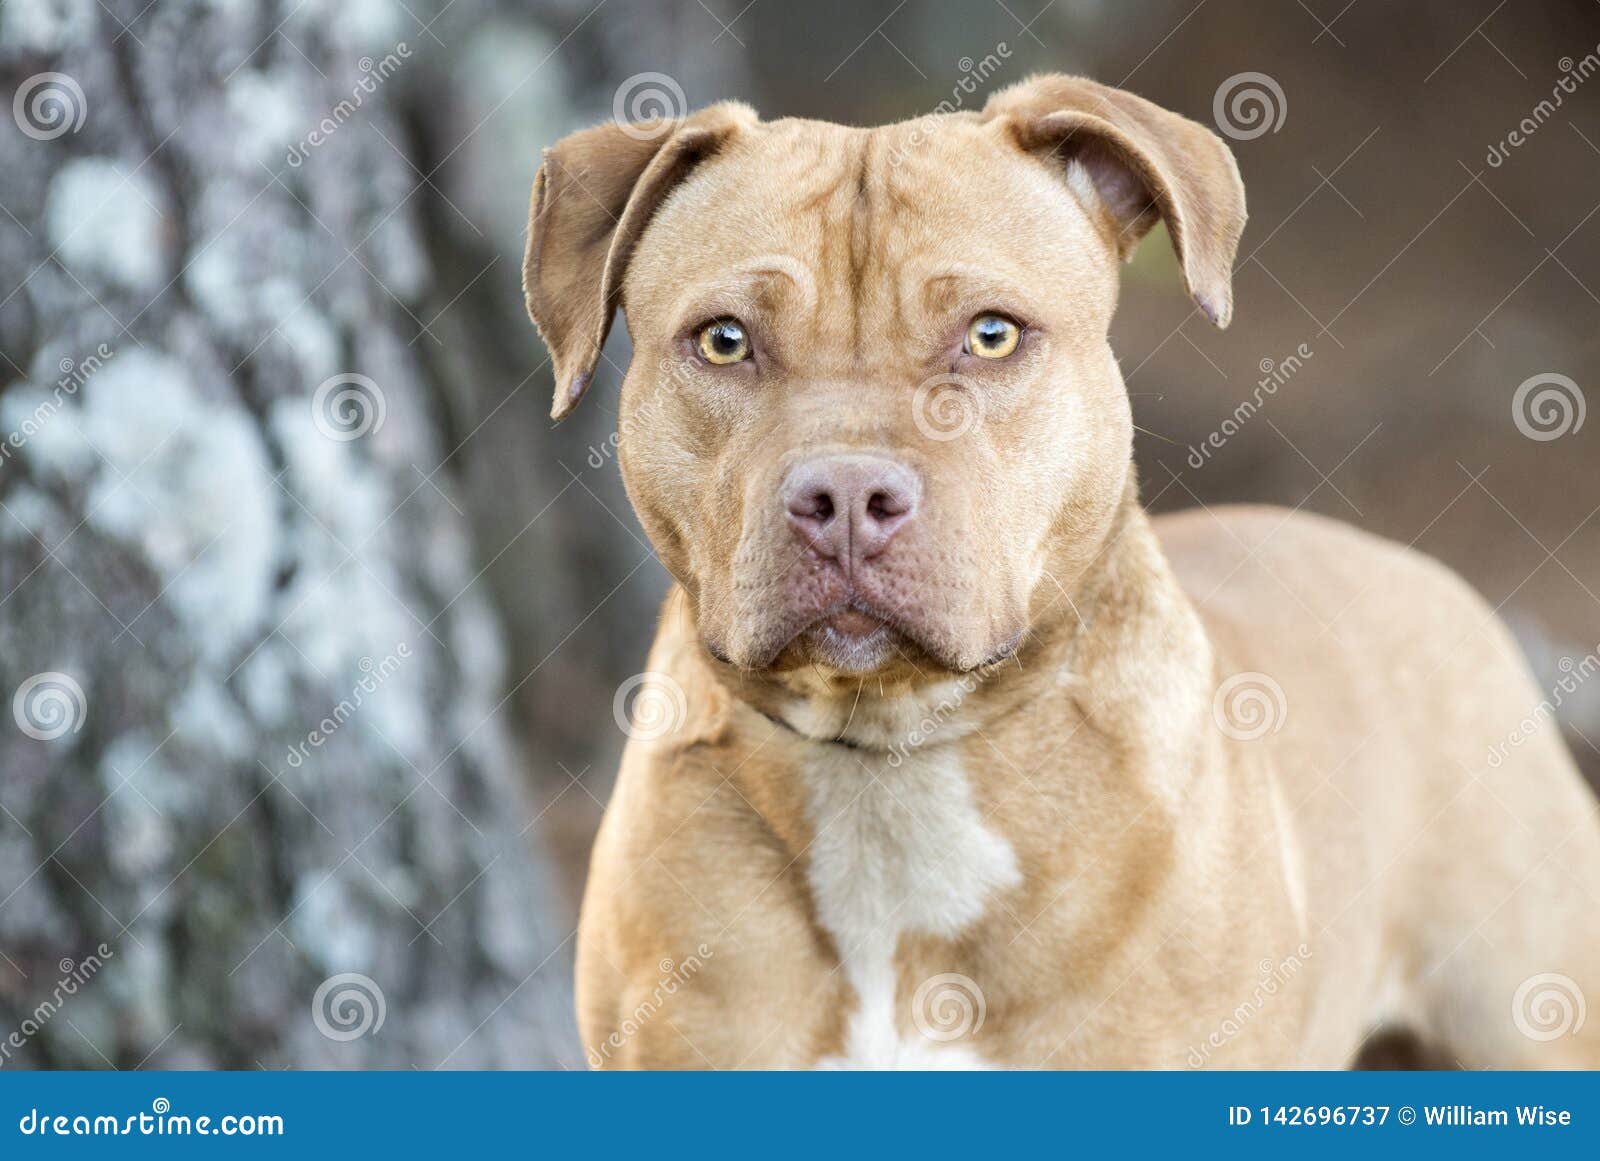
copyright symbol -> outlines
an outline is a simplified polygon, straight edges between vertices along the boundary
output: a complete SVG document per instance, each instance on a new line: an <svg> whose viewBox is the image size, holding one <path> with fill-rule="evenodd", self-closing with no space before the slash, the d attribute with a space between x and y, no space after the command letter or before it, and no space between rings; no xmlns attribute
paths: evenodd
<svg viewBox="0 0 1600 1161"><path fill-rule="evenodd" d="M1398 1113L1398 1118L1401 1124L1406 1125L1414 1124L1416 1117L1416 1112L1411 1106L1402 1106Z"/></svg>

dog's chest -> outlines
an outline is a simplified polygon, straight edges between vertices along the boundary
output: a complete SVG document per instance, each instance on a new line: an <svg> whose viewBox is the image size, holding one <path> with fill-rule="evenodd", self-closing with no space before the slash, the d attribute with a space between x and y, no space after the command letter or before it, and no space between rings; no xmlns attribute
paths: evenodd
<svg viewBox="0 0 1600 1161"><path fill-rule="evenodd" d="M856 994L857 1005L848 1023L842 1055L821 1061L821 1067L927 1068L984 1066L983 1060L962 1043L981 1018L984 1004L976 982L939 973L902 995L894 958L902 934L916 932L953 939L985 913L997 892L1020 881L1015 851L984 819L953 746L909 752L894 766L882 754L837 747L807 763L803 771L814 838L808 852L808 877L820 923L831 933L841 958L841 972ZM951 1003L951 990L967 1027L952 1037L948 1011L930 1009ZM931 1011L914 1011L914 1000Z"/></svg>

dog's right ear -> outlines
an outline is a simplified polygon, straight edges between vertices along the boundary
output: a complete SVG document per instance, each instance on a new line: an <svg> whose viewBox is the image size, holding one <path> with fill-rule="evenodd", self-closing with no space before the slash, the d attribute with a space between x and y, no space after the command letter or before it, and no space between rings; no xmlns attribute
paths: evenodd
<svg viewBox="0 0 1600 1161"><path fill-rule="evenodd" d="M983 118L1007 122L1018 145L1056 167L1067 165L1086 175L1095 199L1110 216L1109 240L1124 260L1159 217L1165 220L1189 293L1214 324L1225 329L1232 315L1232 266L1246 219L1245 193L1236 163L1227 145L1208 128L1125 91L1073 76L1042 74L996 93L985 105Z"/></svg>
<svg viewBox="0 0 1600 1161"><path fill-rule="evenodd" d="M646 225L667 194L700 162L720 149L734 132L757 121L752 109L731 101L711 106L680 121L612 122L572 134L547 150L533 185L523 283L527 309L551 353L556 383L551 415L558 420L570 413L587 389L621 297L622 282L629 259Z"/></svg>

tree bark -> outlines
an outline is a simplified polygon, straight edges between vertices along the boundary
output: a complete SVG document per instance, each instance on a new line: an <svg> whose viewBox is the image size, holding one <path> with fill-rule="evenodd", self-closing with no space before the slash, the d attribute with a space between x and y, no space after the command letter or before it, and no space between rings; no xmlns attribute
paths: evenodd
<svg viewBox="0 0 1600 1161"><path fill-rule="evenodd" d="M396 103L419 31L398 5L394 24L328 8L125 2L62 6L11 0L0 12L0 73L13 102L0 131L0 719L0 1067L496 1067L575 1063L569 941L502 701L509 686L499 627L480 583L468 521L456 508L449 407L430 333L431 259L418 227L427 192Z"/></svg>

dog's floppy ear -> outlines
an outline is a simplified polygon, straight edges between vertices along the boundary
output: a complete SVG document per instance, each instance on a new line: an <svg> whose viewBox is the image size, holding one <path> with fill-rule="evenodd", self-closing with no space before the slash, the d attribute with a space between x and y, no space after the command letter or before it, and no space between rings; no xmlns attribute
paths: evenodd
<svg viewBox="0 0 1600 1161"><path fill-rule="evenodd" d="M719 149L734 131L757 120L749 107L732 102L711 106L678 122L609 123L569 135L547 150L533 185L523 281L527 309L550 351L556 381L551 417L560 420L574 408L587 388L621 298L622 279L634 248L655 209L695 165Z"/></svg>
<svg viewBox="0 0 1600 1161"><path fill-rule="evenodd" d="M1232 153L1218 136L1203 126L1127 92L1074 76L1036 76L996 94L985 106L984 119L1005 119L1019 146L1068 170L1077 165L1092 183L1095 196L1108 213L1113 243L1124 260L1158 218L1165 218L1189 294L1218 327L1227 327L1232 313L1231 268L1246 218L1243 186Z"/></svg>

